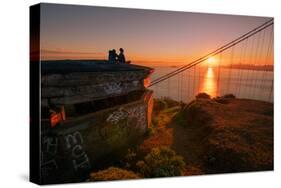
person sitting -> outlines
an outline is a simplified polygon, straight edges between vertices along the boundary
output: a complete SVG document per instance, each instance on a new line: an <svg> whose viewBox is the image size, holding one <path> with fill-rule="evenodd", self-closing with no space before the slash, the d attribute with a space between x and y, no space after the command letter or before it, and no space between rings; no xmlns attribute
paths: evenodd
<svg viewBox="0 0 281 188"><path fill-rule="evenodd" d="M125 49L121 48L119 50L120 52L118 56L118 62L121 63L126 63L125 59L124 50Z"/></svg>
<svg viewBox="0 0 281 188"><path fill-rule="evenodd" d="M117 53L116 55L116 50L114 49L110 50L109 51L108 59L109 63L116 63Z"/></svg>

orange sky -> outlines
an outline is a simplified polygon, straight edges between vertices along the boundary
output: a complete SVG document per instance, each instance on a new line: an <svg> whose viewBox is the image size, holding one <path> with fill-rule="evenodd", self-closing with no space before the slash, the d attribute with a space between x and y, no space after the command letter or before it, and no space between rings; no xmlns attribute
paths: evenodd
<svg viewBox="0 0 281 188"><path fill-rule="evenodd" d="M143 64L166 65L181 65L198 58L260 25L271 18L263 17L237 16L226 15L177 12L157 11L134 9L106 8L102 7L82 6L47 4L43 4L41 14L41 59L46 60L69 59L107 59L108 54L108 50L115 48L117 51L121 47L125 49L126 60ZM260 61L269 62L264 60L266 56L267 48L270 44L270 32L265 32L263 46L259 48ZM248 41L248 51L253 51L244 57L248 61L256 54L254 49L249 50L251 42L257 44L258 36ZM241 51L236 50L232 59L238 59L241 55ZM245 48L245 44L241 44L240 47ZM226 54L224 61L228 59Z"/></svg>

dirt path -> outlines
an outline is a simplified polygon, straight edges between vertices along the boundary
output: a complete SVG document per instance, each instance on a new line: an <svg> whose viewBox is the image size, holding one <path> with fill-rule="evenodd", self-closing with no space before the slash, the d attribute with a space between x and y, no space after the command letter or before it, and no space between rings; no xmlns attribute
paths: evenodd
<svg viewBox="0 0 281 188"><path fill-rule="evenodd" d="M172 148L178 154L184 157L185 162L189 165L186 166L186 171L185 175L193 175L202 174L202 170L200 168L201 164L199 159L201 158L203 148L199 146L201 146L202 141L200 136L197 136L200 134L200 130L193 127L184 128L184 127L178 125L174 120L175 115L182 109L178 105L178 107L172 109L168 109L159 113L157 117L158 119L158 127L155 131L152 136L148 138L141 144L140 148L144 153L148 153L152 148L162 146L167 146Z"/></svg>
<svg viewBox="0 0 281 188"><path fill-rule="evenodd" d="M170 109L163 111L162 111L155 117L153 118L157 118L157 127L153 128L153 132L151 136L149 138L145 139L143 143L140 146L141 151L145 153L149 153L150 152L152 148L162 146L169 146L169 148L172 144L174 139L173 136L173 131L174 133L173 127L168 127L168 125L171 125L172 120L175 115L177 114L180 109L181 108L177 107L171 110L172 109Z"/></svg>

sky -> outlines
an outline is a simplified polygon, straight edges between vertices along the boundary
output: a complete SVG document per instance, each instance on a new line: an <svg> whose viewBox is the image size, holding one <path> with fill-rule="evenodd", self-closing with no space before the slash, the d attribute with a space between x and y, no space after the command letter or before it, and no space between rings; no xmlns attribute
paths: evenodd
<svg viewBox="0 0 281 188"><path fill-rule="evenodd" d="M108 54L108 50L113 49L117 50L121 47L125 49L126 59L133 62L162 64L179 65L200 57L234 39L269 20L271 18L265 17L239 16L212 14L190 13L186 12L145 10L137 9L114 8L85 6L62 5L56 4L43 4L41 11L41 59L45 60L66 59L107 59ZM267 33L264 37L270 37Z"/></svg>

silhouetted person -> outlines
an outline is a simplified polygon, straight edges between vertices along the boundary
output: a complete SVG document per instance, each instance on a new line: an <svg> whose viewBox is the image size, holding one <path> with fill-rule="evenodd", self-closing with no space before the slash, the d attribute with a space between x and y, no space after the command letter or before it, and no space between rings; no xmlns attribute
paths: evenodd
<svg viewBox="0 0 281 188"><path fill-rule="evenodd" d="M109 51L108 59L109 63L116 63L117 53L116 55L116 50L114 49L110 50Z"/></svg>
<svg viewBox="0 0 281 188"><path fill-rule="evenodd" d="M118 62L121 63L126 63L125 58L124 52L123 48L120 48L119 50L120 52L118 56Z"/></svg>
<svg viewBox="0 0 281 188"><path fill-rule="evenodd" d="M109 50L108 53L108 61L109 63L113 63L114 59L113 60L113 55L112 50Z"/></svg>

